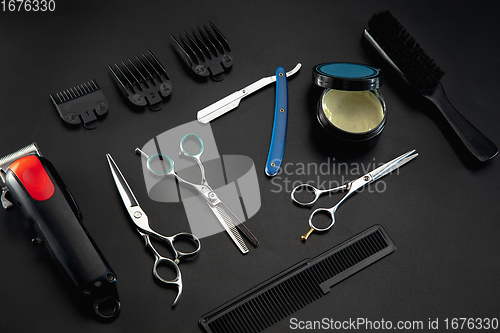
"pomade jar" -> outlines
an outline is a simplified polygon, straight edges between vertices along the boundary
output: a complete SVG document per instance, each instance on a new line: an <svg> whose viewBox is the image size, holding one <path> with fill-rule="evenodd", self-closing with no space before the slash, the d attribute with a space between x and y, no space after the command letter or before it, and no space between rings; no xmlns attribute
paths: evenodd
<svg viewBox="0 0 500 333"><path fill-rule="evenodd" d="M313 68L313 80L315 85L325 88L318 102L313 122L313 132L316 145L328 154L355 155L368 151L376 145L385 126L386 120L386 108L384 100L378 89L382 84L383 73L380 69L367 65L354 63L334 62L319 64Z"/></svg>

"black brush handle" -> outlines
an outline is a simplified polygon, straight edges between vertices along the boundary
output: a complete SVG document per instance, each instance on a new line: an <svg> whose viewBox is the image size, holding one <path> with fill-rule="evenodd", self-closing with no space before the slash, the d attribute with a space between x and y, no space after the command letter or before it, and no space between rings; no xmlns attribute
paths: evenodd
<svg viewBox="0 0 500 333"><path fill-rule="evenodd" d="M487 162L493 159L498 153L498 148L483 134L476 128L462 115L455 109L448 99L443 89L443 85L439 83L431 94L424 95L426 98L433 102L443 115L467 149L481 162Z"/></svg>
<svg viewBox="0 0 500 333"><path fill-rule="evenodd" d="M80 212L72 196L54 167L50 162L42 157L33 155L20 158L11 164L6 174L6 183L16 204L27 218L33 225L38 235L37 241L42 243L46 246L54 260L74 285L86 303L93 308L97 316L103 319L112 319L119 313L120 307L116 286L116 276L88 232L80 221L81 217Z"/></svg>

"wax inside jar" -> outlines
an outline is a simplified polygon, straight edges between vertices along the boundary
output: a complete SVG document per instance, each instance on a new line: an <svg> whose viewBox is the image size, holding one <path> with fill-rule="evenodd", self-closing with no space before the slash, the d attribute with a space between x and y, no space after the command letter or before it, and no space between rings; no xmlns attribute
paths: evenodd
<svg viewBox="0 0 500 333"><path fill-rule="evenodd" d="M323 95L322 104L323 111L330 122L337 127L345 131L356 133L366 132L371 130L382 122L384 115L384 110L381 102L375 94L369 91L349 91L330 89Z"/></svg>

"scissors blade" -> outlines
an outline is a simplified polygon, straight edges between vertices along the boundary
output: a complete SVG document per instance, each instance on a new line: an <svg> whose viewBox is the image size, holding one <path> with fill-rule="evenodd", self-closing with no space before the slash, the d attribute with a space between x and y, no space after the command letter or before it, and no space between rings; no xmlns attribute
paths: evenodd
<svg viewBox="0 0 500 333"><path fill-rule="evenodd" d="M418 154L415 149L414 149L388 162L368 173L367 176L370 176L373 182L390 173L413 159L418 156Z"/></svg>
<svg viewBox="0 0 500 333"><path fill-rule="evenodd" d="M142 235L141 231L149 234L154 233L149 226L149 224L147 216L140 206L138 202L128 184L117 165L113 159L110 154L106 154L107 159L111 170L112 175L120 195L125 206L131 218L134 222L139 232Z"/></svg>
<svg viewBox="0 0 500 333"><path fill-rule="evenodd" d="M235 223L226 210L220 205L212 206L207 203L214 213L221 224L229 235L233 241L243 254L247 253L249 251L241 235L237 229Z"/></svg>
<svg viewBox="0 0 500 333"><path fill-rule="evenodd" d="M197 120L202 123L207 123L232 110L238 106L242 98L247 96L260 89L276 81L276 75L262 78L246 87L231 94L197 112ZM301 64L299 63L291 70L286 73L287 78L295 74L301 68Z"/></svg>

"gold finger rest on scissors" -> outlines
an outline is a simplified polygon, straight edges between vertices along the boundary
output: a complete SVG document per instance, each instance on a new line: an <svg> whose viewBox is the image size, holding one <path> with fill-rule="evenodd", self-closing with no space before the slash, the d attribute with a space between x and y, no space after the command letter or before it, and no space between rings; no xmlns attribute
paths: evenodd
<svg viewBox="0 0 500 333"><path fill-rule="evenodd" d="M182 178L175 172L174 165L174 161L168 156L161 154L156 154L150 156L138 148L135 149L136 153L140 154L147 159L147 168L154 174L162 177L167 175L175 177L181 183L191 186L205 199L207 204L230 237L241 252L245 254L249 252L248 248L241 235L242 234L255 246L259 245L256 238L245 225L218 197L206 180L205 171L201 158L204 148L203 140L196 133L187 133L180 141L180 149L182 154L195 160L200 169L201 175L201 180L199 184L190 182ZM188 137L193 137L198 140L200 147L199 151L195 152L190 152L184 148L184 143ZM153 165L156 159L163 161L162 170L157 166L156 169Z"/></svg>
<svg viewBox="0 0 500 333"><path fill-rule="evenodd" d="M151 229L149 223L147 215L143 211L123 175L110 154L106 154L113 178L123 202L130 216L136 227L138 232L143 238L145 242L145 246L150 249L154 256L155 260L153 268L153 274L156 279L163 283L177 288L177 295L172 306L173 307L177 304L182 293L183 287L181 271L178 266L182 258L190 258L197 254L201 248L200 240L193 234L185 232L178 233L172 236L165 236L158 233ZM165 242L172 251L174 255L174 260L164 257L154 248L149 237L153 237L161 241ZM160 264L172 267L176 273L176 277L172 280L165 279L160 276L157 269ZM194 245L195 250L191 252L184 252L180 251L175 248L175 241L179 239L185 239Z"/></svg>
<svg viewBox="0 0 500 333"><path fill-rule="evenodd" d="M291 198L294 203L303 206L312 206L322 194L346 190L349 192L334 206L330 208L319 208L313 211L309 219L309 230L305 235L301 236L301 240L305 242L314 231L323 232L328 230L335 224L335 213L338 207L348 198L358 190L366 185L376 181L382 177L390 173L418 156L417 150L412 150L386 163L357 179L351 181L346 184L335 188L323 190L317 188L306 182L295 187L291 193ZM314 216L319 213L323 213L329 216L331 220L328 226L321 228L314 224ZM309 201L302 201L296 198L296 193L305 189L314 193L314 198Z"/></svg>

